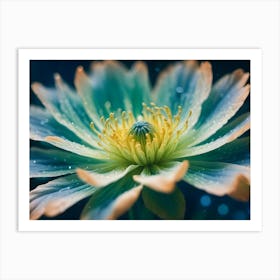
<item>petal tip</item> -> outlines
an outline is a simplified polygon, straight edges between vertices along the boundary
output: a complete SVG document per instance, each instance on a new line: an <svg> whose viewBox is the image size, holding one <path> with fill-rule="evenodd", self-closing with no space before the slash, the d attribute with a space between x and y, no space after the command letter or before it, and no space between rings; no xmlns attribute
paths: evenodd
<svg viewBox="0 0 280 280"><path fill-rule="evenodd" d="M93 185L96 185L96 183L93 179L91 175L85 170L80 168L77 168L76 171L77 176L83 181L86 183Z"/></svg>
<svg viewBox="0 0 280 280"><path fill-rule="evenodd" d="M45 139L45 141L54 142L56 142L61 143L62 141L63 140L59 137L55 136L46 136Z"/></svg>
<svg viewBox="0 0 280 280"><path fill-rule="evenodd" d="M249 177L248 177L243 174L239 174L235 179L229 192L228 193L229 196L237 200L244 202L246 202L250 200L250 181Z"/></svg>
<svg viewBox="0 0 280 280"><path fill-rule="evenodd" d="M35 94L39 94L43 86L38 82L33 82L31 85L31 87L33 91Z"/></svg>
<svg viewBox="0 0 280 280"><path fill-rule="evenodd" d="M177 182L182 179L182 178L186 173L189 167L189 161L185 160L178 166L176 173L175 171L174 176L174 180Z"/></svg>

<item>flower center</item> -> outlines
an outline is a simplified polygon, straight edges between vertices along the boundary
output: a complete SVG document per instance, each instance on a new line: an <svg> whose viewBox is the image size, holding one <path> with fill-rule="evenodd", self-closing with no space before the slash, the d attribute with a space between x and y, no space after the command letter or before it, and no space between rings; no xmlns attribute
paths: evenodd
<svg viewBox="0 0 280 280"><path fill-rule="evenodd" d="M170 160L178 144L180 136L186 132L188 125L188 117L182 120L182 109L179 105L176 115L172 115L169 106L159 107L152 103L150 107L143 103L143 107L142 114L136 118L131 112L124 112L110 113L109 118L100 117L101 122L103 126L103 130L99 131L95 128L93 123L91 123L91 128L98 136L100 140L98 144L102 150L106 153L111 162L115 162L116 166L126 166L132 164L143 166L159 165Z"/></svg>
<svg viewBox="0 0 280 280"><path fill-rule="evenodd" d="M148 134L151 138L152 140L153 136L153 130L154 132L153 126L149 123L145 121L138 121L134 123L130 129L129 133L134 137L134 139L140 143L142 147L144 147L146 143L146 139L148 136Z"/></svg>

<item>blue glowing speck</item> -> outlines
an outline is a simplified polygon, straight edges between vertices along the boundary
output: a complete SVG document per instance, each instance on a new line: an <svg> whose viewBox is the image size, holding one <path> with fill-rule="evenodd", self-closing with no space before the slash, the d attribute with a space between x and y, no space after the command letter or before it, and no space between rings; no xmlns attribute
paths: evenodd
<svg viewBox="0 0 280 280"><path fill-rule="evenodd" d="M219 214L220 215L224 216L228 214L229 210L229 208L226 204L223 204L219 205L217 210Z"/></svg>
<svg viewBox="0 0 280 280"><path fill-rule="evenodd" d="M200 202L203 207L207 207L210 206L212 201L211 202L211 197L208 195L204 195L200 198Z"/></svg>

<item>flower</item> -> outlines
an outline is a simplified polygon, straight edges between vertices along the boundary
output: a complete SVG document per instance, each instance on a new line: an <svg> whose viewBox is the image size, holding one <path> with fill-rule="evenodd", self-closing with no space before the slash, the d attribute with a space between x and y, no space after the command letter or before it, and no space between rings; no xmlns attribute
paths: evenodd
<svg viewBox="0 0 280 280"><path fill-rule="evenodd" d="M59 74L55 74L55 88L47 88L36 82L32 84L32 89L44 107L31 105L30 110L30 139L45 144L30 147L30 178L49 178L48 182L38 186L30 192L30 219L37 219L44 215L51 217L56 216L83 199L89 197L88 201L81 214L81 219L116 219L128 212L131 219L153 218L158 217L162 219L184 219L186 208L185 197L177 183L182 182L214 195L219 196L227 195L237 200L248 201L250 196L250 138L244 133L250 129L250 112L242 112L242 107L249 94L250 87L247 83L249 74L240 69L224 76L212 85L212 68L209 62L184 61L176 63L160 74L155 86L151 88L146 63L136 62L130 70L117 61L93 62L90 74L86 74L82 67L77 68L73 89L64 82Z"/></svg>

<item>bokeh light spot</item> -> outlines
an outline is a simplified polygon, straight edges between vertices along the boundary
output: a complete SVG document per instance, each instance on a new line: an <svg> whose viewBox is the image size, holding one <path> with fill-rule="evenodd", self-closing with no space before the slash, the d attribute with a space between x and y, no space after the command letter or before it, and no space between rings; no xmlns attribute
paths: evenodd
<svg viewBox="0 0 280 280"><path fill-rule="evenodd" d="M225 204L220 204L218 207L217 212L218 210L219 215L223 215L221 216L227 215L229 211L229 207Z"/></svg>
<svg viewBox="0 0 280 280"><path fill-rule="evenodd" d="M204 195L200 198L200 202L203 207L207 207L210 206L212 201L211 202L211 197L208 195Z"/></svg>

